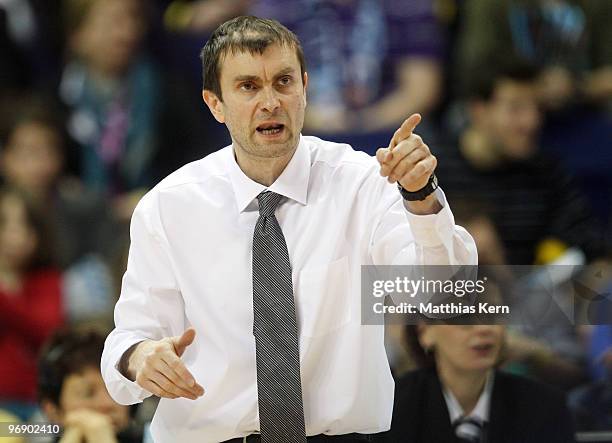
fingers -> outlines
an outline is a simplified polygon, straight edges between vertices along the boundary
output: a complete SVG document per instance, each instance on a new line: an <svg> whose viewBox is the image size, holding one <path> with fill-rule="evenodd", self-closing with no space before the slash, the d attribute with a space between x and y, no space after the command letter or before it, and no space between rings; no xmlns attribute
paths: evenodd
<svg viewBox="0 0 612 443"><path fill-rule="evenodd" d="M189 328L179 337L172 337L171 341L174 347L176 354L180 357L184 352L187 347L194 341L195 337L195 328Z"/></svg>
<svg viewBox="0 0 612 443"><path fill-rule="evenodd" d="M187 369L182 361L177 358L166 360L162 362L164 365L162 372L171 382L183 389L197 396L203 395L204 391L203 387L197 383L194 377Z"/></svg>
<svg viewBox="0 0 612 443"><path fill-rule="evenodd" d="M421 121L421 114L413 114L405 120L402 124L398 130L396 130L389 144L388 149L391 150L402 141L410 137L416 127Z"/></svg>
<svg viewBox="0 0 612 443"><path fill-rule="evenodd" d="M406 168L414 164L425 157L430 154L428 146L424 144L420 136L413 134L410 138L401 142L395 148L391 153L387 149L381 148L377 154L377 159L382 158L380 174L384 177L389 177L398 165L401 165L401 168ZM395 176L402 176L406 171L401 169L400 173L395 172Z"/></svg>
<svg viewBox="0 0 612 443"><path fill-rule="evenodd" d="M427 158L430 154L428 149L414 149L396 163L392 170L389 171L387 176L390 183L394 183L396 182L413 168L414 168L417 163Z"/></svg>
<svg viewBox="0 0 612 443"><path fill-rule="evenodd" d="M179 356L193 341L195 337L195 330L191 327L181 335L147 343L142 348L135 351L141 353L135 379L140 386L161 397L170 398L177 398L182 397L194 400L204 394L204 389L196 381Z"/></svg>
<svg viewBox="0 0 612 443"><path fill-rule="evenodd" d="M167 372L163 373L156 369L149 368L141 374L140 374L137 380L139 385L160 397L175 399L181 397L188 398L192 400L196 400L198 396L189 390L183 388L176 384L168 378Z"/></svg>
<svg viewBox="0 0 612 443"><path fill-rule="evenodd" d="M152 380L146 380L141 383L139 383L143 388L150 392L154 395L163 398L175 399L179 397L178 396L164 389Z"/></svg>
<svg viewBox="0 0 612 443"><path fill-rule="evenodd" d="M174 398L182 397L187 398L193 400L197 399L197 396L188 390L182 388L173 382L168 378L166 373L162 373L157 371L150 374L150 380L162 389L164 393L168 393L175 396Z"/></svg>
<svg viewBox="0 0 612 443"><path fill-rule="evenodd" d="M397 180L403 187L409 191L415 191L426 185L431 175L434 171L437 165L437 160L435 156L431 155L416 163L409 171L408 171L402 176L397 179ZM414 184L414 189L411 185Z"/></svg>

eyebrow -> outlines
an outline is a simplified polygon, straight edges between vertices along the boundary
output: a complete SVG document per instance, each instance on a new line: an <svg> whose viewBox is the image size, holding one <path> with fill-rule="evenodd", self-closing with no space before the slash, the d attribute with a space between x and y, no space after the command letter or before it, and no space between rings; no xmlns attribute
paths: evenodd
<svg viewBox="0 0 612 443"><path fill-rule="evenodd" d="M234 82L238 82L253 81L260 80L260 77L253 75L241 75L234 78ZM287 67L278 72L274 77L274 79L276 79L285 75L290 74L295 72L295 69L291 67Z"/></svg>

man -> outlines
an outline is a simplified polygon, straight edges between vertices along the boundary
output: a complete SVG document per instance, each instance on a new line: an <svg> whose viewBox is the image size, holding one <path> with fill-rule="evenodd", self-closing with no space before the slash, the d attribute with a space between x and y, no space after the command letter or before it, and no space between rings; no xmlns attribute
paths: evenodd
<svg viewBox="0 0 612 443"><path fill-rule="evenodd" d="M485 66L473 75L468 96L469 125L456 142L442 151L445 159L438 172L443 176L445 190L452 201L479 201L489 208L491 217L503 243L508 264L527 265L552 261L568 247L578 247L591 259L603 253L603 236L590 215L590 210L575 184L557 161L539 150L538 143L542 119L537 97L538 69L512 57L489 66Z"/></svg>
<svg viewBox="0 0 612 443"><path fill-rule="evenodd" d="M142 199L135 211L131 225L132 244L120 299L115 312L116 328L108 337L102 361L103 375L111 394L119 403L135 403L154 393L162 397L151 427L155 442L210 442L259 441L285 443L334 440L348 442L370 441L370 435L389 429L394 387L383 345L383 327L360 326L360 268L361 264L477 263L474 242L464 229L456 227L445 199L432 177L436 161L420 138L412 132L421 118L414 114L396 131L387 148L380 149L376 160L345 146L301 135L308 79L298 38L277 22L241 16L224 23L214 32L202 51L204 74L203 98L217 120L227 125L233 144L170 175ZM400 183L409 201L403 203L395 183Z"/></svg>

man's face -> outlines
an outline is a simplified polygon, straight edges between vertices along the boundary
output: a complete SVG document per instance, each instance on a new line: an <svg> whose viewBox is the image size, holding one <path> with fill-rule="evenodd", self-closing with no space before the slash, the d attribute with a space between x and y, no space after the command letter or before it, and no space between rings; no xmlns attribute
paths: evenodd
<svg viewBox="0 0 612 443"><path fill-rule="evenodd" d="M533 152L536 146L536 141L541 122L541 115L538 105L535 84L514 82L510 80L503 80L498 82L491 100L483 104L477 118L477 124L507 157L518 159L529 157Z"/></svg>
<svg viewBox="0 0 612 443"><path fill-rule="evenodd" d="M274 158L282 157L292 152L297 146L303 125L306 102L307 75L302 80L299 62L294 48L274 44L269 46L262 54L245 52L233 54L229 52L221 61L220 83L223 97L221 102L211 91L204 91L204 99L219 122L226 124L231 135L235 149L240 150L251 157Z"/></svg>

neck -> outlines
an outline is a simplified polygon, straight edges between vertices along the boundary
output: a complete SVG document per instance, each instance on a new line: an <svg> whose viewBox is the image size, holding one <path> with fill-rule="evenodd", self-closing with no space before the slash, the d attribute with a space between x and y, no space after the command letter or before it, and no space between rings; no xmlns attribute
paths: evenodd
<svg viewBox="0 0 612 443"><path fill-rule="evenodd" d="M271 186L284 170L290 161L297 148L297 146L292 150L277 157L264 157L254 156L246 152L241 148L236 148L236 144L234 144L234 151L236 160L241 170L252 180L265 186Z"/></svg>
<svg viewBox="0 0 612 443"><path fill-rule="evenodd" d="M449 365L438 365L438 374L443 385L451 391L461 406L465 414L471 413L475 407L484 388L487 377L488 370L479 370L465 371L454 368Z"/></svg>

